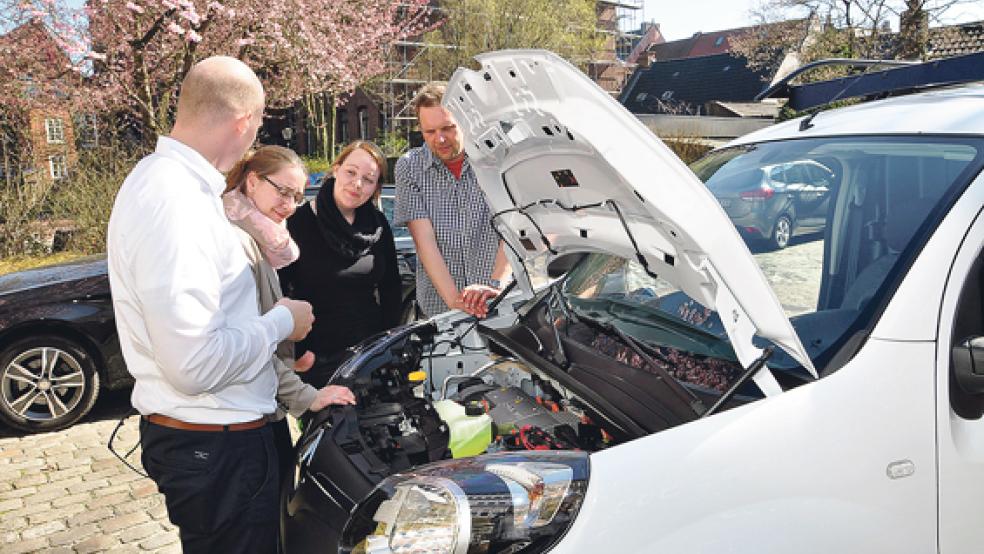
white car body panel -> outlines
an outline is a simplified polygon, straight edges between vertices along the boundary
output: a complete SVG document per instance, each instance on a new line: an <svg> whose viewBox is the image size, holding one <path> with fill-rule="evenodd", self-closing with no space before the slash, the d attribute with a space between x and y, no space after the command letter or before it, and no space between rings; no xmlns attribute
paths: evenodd
<svg viewBox="0 0 984 554"><path fill-rule="evenodd" d="M450 80L443 104L452 112L463 134L468 158L494 214L504 212L495 222L511 248L507 248L516 275L523 276L522 265L570 252L601 251L636 259L636 249L615 210L607 205L595 207L589 205L614 200L651 270L706 306L717 310L741 364L748 368L762 353L751 341L755 333L777 344L816 376L811 361L760 268L718 202L686 165L642 124L586 76L561 58L549 52L516 50L478 56L481 71L459 69ZM529 207L530 217L510 210L548 200L585 208L572 213L551 202ZM570 181L559 174L565 171L573 177Z"/></svg>
<svg viewBox="0 0 984 554"><path fill-rule="evenodd" d="M933 397L935 344L870 340L859 355L837 373L792 391L591 455L591 477L585 501L574 524L552 553L616 552L623 553L816 553L847 552L882 553L928 553L936 550L935 402ZM916 468L910 476L892 480L887 473L889 466L908 462Z"/></svg>

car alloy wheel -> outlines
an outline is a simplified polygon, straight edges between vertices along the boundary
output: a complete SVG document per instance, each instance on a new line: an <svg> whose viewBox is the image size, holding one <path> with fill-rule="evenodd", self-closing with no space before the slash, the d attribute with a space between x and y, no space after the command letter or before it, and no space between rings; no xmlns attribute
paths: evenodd
<svg viewBox="0 0 984 554"><path fill-rule="evenodd" d="M792 235L792 222L788 215L783 215L778 218L774 226L772 238L772 246L777 249L783 249L788 245Z"/></svg>
<svg viewBox="0 0 984 554"><path fill-rule="evenodd" d="M19 430L30 432L59 430L69 426L89 412L95 401L99 386L99 377L87 352L73 341L54 336L42 336L19 339L0 351L0 420Z"/></svg>

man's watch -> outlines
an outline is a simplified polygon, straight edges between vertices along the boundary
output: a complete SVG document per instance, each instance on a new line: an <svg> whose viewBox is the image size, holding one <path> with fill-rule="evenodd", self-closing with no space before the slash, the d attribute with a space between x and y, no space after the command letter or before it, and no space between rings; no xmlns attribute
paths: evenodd
<svg viewBox="0 0 984 554"><path fill-rule="evenodd" d="M502 288L502 284L500 280L494 279L490 279L490 283L489 281L490 286L497 289L501 289Z"/></svg>

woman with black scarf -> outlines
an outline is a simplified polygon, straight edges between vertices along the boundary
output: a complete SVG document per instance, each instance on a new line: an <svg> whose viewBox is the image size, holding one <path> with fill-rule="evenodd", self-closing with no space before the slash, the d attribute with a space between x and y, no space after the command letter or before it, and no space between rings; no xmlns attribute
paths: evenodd
<svg viewBox="0 0 984 554"><path fill-rule="evenodd" d="M385 178L386 162L377 146L368 141L355 141L343 149L332 166L331 176L326 177L315 200L299 208L287 221L288 230L300 248L300 258L279 272L284 295L311 303L315 318L312 330L297 346L299 352L307 350L315 353L316 361L311 370L301 375L304 380L317 387L324 386L347 348L376 333L398 325L401 309L401 283L392 231L386 219L371 200L378 199L381 180Z"/></svg>

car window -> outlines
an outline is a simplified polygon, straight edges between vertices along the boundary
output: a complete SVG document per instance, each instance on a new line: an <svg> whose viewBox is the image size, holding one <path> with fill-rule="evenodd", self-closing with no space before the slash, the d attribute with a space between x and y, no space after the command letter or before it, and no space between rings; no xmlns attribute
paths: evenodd
<svg viewBox="0 0 984 554"><path fill-rule="evenodd" d="M815 164L811 164L803 166L807 173L807 181L818 186L829 186L829 182L833 176L830 170L824 166Z"/></svg>
<svg viewBox="0 0 984 554"><path fill-rule="evenodd" d="M692 168L710 189L759 167L772 167L795 162L794 167L810 167L824 174L825 196L822 213L816 215L824 222L820 232L796 239L788 249L777 251L764 251L755 244L749 245L814 361L821 367L849 332L869 324L880 298L887 298L894 283L910 264L920 244L937 224L948 204L981 171L984 140L967 138L899 137L856 137L780 141L717 151L694 163ZM795 364L778 350L772 364Z"/></svg>
<svg viewBox="0 0 984 554"><path fill-rule="evenodd" d="M785 175L785 180L787 184L798 184L805 183L807 180L804 171L804 163L794 163L786 166Z"/></svg>
<svg viewBox="0 0 984 554"><path fill-rule="evenodd" d="M775 183L786 183L785 166L777 166L772 168L769 172L769 179Z"/></svg>

